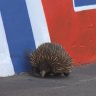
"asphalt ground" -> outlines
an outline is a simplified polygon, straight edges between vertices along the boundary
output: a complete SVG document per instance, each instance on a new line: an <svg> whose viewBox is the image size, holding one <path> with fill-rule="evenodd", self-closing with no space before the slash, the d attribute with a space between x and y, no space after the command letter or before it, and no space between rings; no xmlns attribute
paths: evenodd
<svg viewBox="0 0 96 96"><path fill-rule="evenodd" d="M35 77L29 74L25 74L25 73L22 74L9 77L1 78L0 76L0 96L96 96L96 64L91 64L89 65L84 65L73 68L73 70L70 76L66 78L67 77L55 76L51 76L44 78L40 78L39 76Z"/></svg>

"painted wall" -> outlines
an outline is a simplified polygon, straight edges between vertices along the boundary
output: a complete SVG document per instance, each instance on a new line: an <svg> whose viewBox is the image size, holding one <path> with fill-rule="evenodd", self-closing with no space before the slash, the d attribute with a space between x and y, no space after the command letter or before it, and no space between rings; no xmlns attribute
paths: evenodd
<svg viewBox="0 0 96 96"><path fill-rule="evenodd" d="M82 64L96 62L96 0L42 0L43 5L46 18L50 35L52 42L57 42L63 45L63 46L69 53L74 60L75 63L78 64Z"/></svg>
<svg viewBox="0 0 96 96"><path fill-rule="evenodd" d="M62 44L62 45L68 52L72 57L74 61L76 64L87 63L94 61L96 61L96 41L95 37L96 27L96 0L46 0L1 0L0 3L0 77L13 76L11 75L17 74L22 72L26 72L31 70L31 67L28 62L26 56L30 51L35 49L41 44L45 42L56 42Z"/></svg>

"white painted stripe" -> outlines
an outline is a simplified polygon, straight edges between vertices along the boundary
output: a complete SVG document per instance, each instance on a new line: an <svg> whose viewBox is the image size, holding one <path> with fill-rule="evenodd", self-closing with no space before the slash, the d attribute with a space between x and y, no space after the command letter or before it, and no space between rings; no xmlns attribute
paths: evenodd
<svg viewBox="0 0 96 96"><path fill-rule="evenodd" d="M36 46L37 47L41 44L45 42L51 42L48 30L46 21L44 13L42 4L41 0L26 0L26 3L27 7L30 20L32 28L33 33Z"/></svg>
<svg viewBox="0 0 96 96"><path fill-rule="evenodd" d="M12 62L11 60L9 51L6 38L5 32L2 19L1 15L1 11L0 14L0 77L2 77L11 76L15 74Z"/></svg>
<svg viewBox="0 0 96 96"><path fill-rule="evenodd" d="M75 1L73 0L74 11L76 12L81 11L87 10L96 9L96 5L89 5L77 7L75 5Z"/></svg>

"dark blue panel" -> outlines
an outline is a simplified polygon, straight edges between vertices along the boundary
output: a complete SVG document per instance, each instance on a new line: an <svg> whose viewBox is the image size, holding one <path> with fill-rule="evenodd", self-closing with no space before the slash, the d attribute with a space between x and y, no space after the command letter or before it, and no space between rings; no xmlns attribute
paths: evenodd
<svg viewBox="0 0 96 96"><path fill-rule="evenodd" d="M26 58L27 51L28 53L31 50L35 49L35 45L33 36L31 27L26 6L25 0L3 0L1 1L0 2L0 7L1 13L3 20L4 26L6 33L8 43L11 56L13 64L14 64L14 68L16 73L28 71L31 69L30 64L29 66Z"/></svg>
<svg viewBox="0 0 96 96"><path fill-rule="evenodd" d="M75 5L76 7L89 5L96 5L96 0L73 0L75 1Z"/></svg>

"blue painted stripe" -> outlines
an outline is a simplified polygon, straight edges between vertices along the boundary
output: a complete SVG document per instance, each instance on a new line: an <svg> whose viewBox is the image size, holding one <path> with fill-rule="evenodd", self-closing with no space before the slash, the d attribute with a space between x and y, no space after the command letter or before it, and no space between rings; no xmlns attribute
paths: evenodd
<svg viewBox="0 0 96 96"><path fill-rule="evenodd" d="M74 0L75 6L76 7L83 6L92 5L96 5L96 0Z"/></svg>
<svg viewBox="0 0 96 96"><path fill-rule="evenodd" d="M10 53L12 60L15 72L17 73L24 72L32 70L31 69L30 65L28 65L28 62L26 58L26 53L31 50L35 49L35 45L33 36L31 27L30 22L27 11L25 0L2 0L2 2L0 2L0 8L2 17L4 24L4 26L6 34L9 47Z"/></svg>

